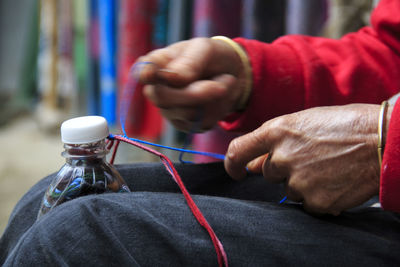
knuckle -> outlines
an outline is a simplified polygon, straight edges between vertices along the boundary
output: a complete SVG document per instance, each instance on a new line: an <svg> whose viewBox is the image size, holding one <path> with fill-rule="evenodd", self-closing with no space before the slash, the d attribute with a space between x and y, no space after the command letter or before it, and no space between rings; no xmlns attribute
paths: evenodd
<svg viewBox="0 0 400 267"><path fill-rule="evenodd" d="M211 42L210 38L198 37L193 39L193 46L201 46L204 52L207 52L212 51L213 47L214 47L212 41Z"/></svg>
<svg viewBox="0 0 400 267"><path fill-rule="evenodd" d="M246 135L246 138L250 140L253 140L253 142L258 144L263 145L265 142L264 131L260 128L259 128L254 131L251 132Z"/></svg>
<svg viewBox="0 0 400 267"><path fill-rule="evenodd" d="M290 164L290 155L286 152L283 150L278 148L274 150L271 159L271 163L272 161L274 165L278 167L288 167Z"/></svg>
<svg viewBox="0 0 400 267"><path fill-rule="evenodd" d="M322 214L332 213L332 211L331 202L328 201L324 198L319 197L321 196L315 195L311 195L306 197L305 196L303 204L306 211L313 213Z"/></svg>
<svg viewBox="0 0 400 267"><path fill-rule="evenodd" d="M238 140L238 137L230 142L228 149L228 152L226 156L228 161L229 161L233 164L235 164L239 163L239 153L241 150L242 149L240 140Z"/></svg>
<svg viewBox="0 0 400 267"><path fill-rule="evenodd" d="M268 121L263 124L259 129L265 132L268 136L268 138L274 141L280 140L284 135L285 133L285 129L287 124L287 120L285 116L281 116Z"/></svg>
<svg viewBox="0 0 400 267"><path fill-rule="evenodd" d="M268 122L270 128L275 128L279 129L283 127L283 126L287 124L287 115L285 116L280 116L273 119L269 121Z"/></svg>

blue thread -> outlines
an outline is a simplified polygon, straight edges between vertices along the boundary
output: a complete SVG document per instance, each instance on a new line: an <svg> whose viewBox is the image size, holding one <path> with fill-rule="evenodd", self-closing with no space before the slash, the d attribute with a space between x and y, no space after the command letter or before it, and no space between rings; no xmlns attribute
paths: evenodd
<svg viewBox="0 0 400 267"><path fill-rule="evenodd" d="M153 146L157 147L186 153L195 154L212 157L218 159L224 160L226 155L220 154L209 152L205 152L193 150L184 149L167 146L159 144L153 143L146 141L134 138L129 137L125 135L114 135L110 134L109 137L110 139L114 139L114 136L120 136L136 142Z"/></svg>
<svg viewBox="0 0 400 267"><path fill-rule="evenodd" d="M186 146L187 148L192 141L193 135L193 134L191 131L190 134L189 132L185 138L184 143L182 149L186 149ZM182 151L181 151L179 155L179 161L184 164L191 164L194 162L190 161L187 161L183 159L184 153L186 152Z"/></svg>

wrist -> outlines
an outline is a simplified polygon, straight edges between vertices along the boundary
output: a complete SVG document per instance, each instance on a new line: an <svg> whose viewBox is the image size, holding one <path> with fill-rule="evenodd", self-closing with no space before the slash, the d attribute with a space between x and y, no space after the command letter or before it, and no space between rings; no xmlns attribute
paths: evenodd
<svg viewBox="0 0 400 267"><path fill-rule="evenodd" d="M252 71L249 59L245 50L237 43L229 38L222 36L215 36L211 38L211 39L220 43L224 45L225 49L231 53L231 57L236 64L233 66L237 66L232 74L236 76L238 80L238 96L235 104L232 111L243 111L246 107L249 100L252 89Z"/></svg>

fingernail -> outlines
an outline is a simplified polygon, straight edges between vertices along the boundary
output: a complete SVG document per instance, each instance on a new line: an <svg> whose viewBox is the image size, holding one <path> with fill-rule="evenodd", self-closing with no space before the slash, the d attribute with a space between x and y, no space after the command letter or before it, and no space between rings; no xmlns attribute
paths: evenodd
<svg viewBox="0 0 400 267"><path fill-rule="evenodd" d="M177 72L167 69L163 68L158 70L159 72L163 72L168 73L177 74Z"/></svg>

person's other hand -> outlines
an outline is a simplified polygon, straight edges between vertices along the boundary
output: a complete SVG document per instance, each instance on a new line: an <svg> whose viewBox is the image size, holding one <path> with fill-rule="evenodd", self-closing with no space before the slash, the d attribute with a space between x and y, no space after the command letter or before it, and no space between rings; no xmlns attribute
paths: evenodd
<svg viewBox="0 0 400 267"><path fill-rule="evenodd" d="M338 215L341 211L360 205L379 192L380 172L377 153L379 105L357 104L352 105L314 108L276 118L266 122L261 127L250 133L233 140L230 144L225 162L226 170L233 179L243 179L246 175L246 164L250 172L262 172L266 180L274 182L285 182L288 199L298 202L303 202L304 208L311 213L327 213Z"/></svg>
<svg viewBox="0 0 400 267"><path fill-rule="evenodd" d="M179 130L194 130L203 131L212 128L216 123L234 110L241 96L245 77L241 60L234 49L228 44L222 41L208 38L198 38L180 42L164 48L156 50L138 59L138 62L150 62L154 64L145 64L139 74L140 81L145 84L144 93L155 105L159 107L163 115L173 123ZM195 124L197 129L192 129Z"/></svg>

